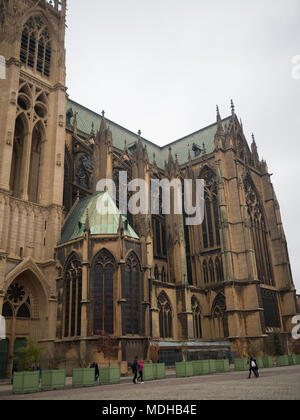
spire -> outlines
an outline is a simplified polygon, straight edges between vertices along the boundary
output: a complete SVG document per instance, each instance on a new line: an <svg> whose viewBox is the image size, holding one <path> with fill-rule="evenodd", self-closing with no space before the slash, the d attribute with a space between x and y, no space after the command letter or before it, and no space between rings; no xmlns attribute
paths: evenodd
<svg viewBox="0 0 300 420"><path fill-rule="evenodd" d="M154 151L153 156L153 165L156 166L157 166L156 159L156 155Z"/></svg>
<svg viewBox="0 0 300 420"><path fill-rule="evenodd" d="M172 153L172 148L170 145L169 149L169 153L168 162L169 164L173 164L174 162L173 156Z"/></svg>
<svg viewBox="0 0 300 420"><path fill-rule="evenodd" d="M215 149L217 150L223 147L223 143L225 138L225 132L223 127L222 120L220 114L218 104L217 107L217 132L216 132L214 141L215 145Z"/></svg>
<svg viewBox="0 0 300 420"><path fill-rule="evenodd" d="M165 163L166 170L168 174L170 177L175 174L176 170L176 167L172 153L172 149L170 145L169 150L169 152L168 161L169 162Z"/></svg>
<svg viewBox="0 0 300 420"><path fill-rule="evenodd" d="M124 145L124 154L128 154L127 140L125 138Z"/></svg>
<svg viewBox="0 0 300 420"><path fill-rule="evenodd" d="M93 138L95 137L94 123L95 122L92 122L92 126L90 135L92 139Z"/></svg>
<svg viewBox="0 0 300 420"><path fill-rule="evenodd" d="M107 126L105 116L105 111L102 111L101 115L102 113L102 115L100 127L100 134L107 129Z"/></svg>
<svg viewBox="0 0 300 420"><path fill-rule="evenodd" d="M143 160L144 156L144 148L142 142L141 135L142 133L140 129L138 131L138 139L136 151L137 160Z"/></svg>
<svg viewBox="0 0 300 420"><path fill-rule="evenodd" d="M219 110L219 106L217 104L216 108L217 114L217 122L220 123L221 122L221 118Z"/></svg>
<svg viewBox="0 0 300 420"><path fill-rule="evenodd" d="M252 140L251 149L254 162L255 166L259 163L259 157L257 148L257 144L256 143L254 134L252 134Z"/></svg>
<svg viewBox="0 0 300 420"><path fill-rule="evenodd" d="M235 106L233 101L231 98L231 109L232 115L235 115Z"/></svg>
<svg viewBox="0 0 300 420"><path fill-rule="evenodd" d="M92 126L89 139L88 140L88 141L90 145L94 145L95 143L95 135L94 124L92 121Z"/></svg>
<svg viewBox="0 0 300 420"><path fill-rule="evenodd" d="M217 106L217 134L222 135L224 135L225 134L222 121L220 114L218 104Z"/></svg>

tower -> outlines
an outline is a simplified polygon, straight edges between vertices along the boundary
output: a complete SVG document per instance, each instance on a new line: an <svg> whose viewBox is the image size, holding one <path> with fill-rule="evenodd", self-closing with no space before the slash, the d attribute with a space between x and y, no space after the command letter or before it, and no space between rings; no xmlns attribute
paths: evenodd
<svg viewBox="0 0 300 420"><path fill-rule="evenodd" d="M18 340L30 337L38 340L43 339L51 340L55 338L56 294L55 278L57 277L57 270L54 258L54 249L60 234L62 219L62 207L65 140L66 92L65 81L65 30L66 0L0 0L0 55L4 57L6 64L6 79L0 81L0 309L4 315L12 319L7 330L8 348L8 356L12 358Z"/></svg>

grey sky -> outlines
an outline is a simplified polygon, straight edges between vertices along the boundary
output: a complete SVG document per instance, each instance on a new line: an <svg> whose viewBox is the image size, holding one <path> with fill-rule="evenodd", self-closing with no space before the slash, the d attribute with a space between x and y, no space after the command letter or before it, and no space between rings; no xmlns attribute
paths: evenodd
<svg viewBox="0 0 300 420"><path fill-rule="evenodd" d="M299 116L300 94L300 81L292 77L292 57L300 54L300 0L185 0L84 0L69 0L67 40L67 82L70 98L99 113L104 109L108 118L135 132L141 129L144 137L160 145L167 144L214 122L217 103L223 117L230 114L230 98L234 100L238 116L242 118L246 135L249 142L253 131L256 137L260 155L267 160L279 202L288 243L295 285L300 292L300 259L297 254L297 246L300 230L299 206L300 198L296 195L299 190L300 120Z"/></svg>

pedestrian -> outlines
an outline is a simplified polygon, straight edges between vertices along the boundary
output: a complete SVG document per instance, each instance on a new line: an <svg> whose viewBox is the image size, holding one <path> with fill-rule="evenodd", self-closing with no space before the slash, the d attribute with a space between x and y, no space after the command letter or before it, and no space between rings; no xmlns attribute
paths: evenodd
<svg viewBox="0 0 300 420"><path fill-rule="evenodd" d="M40 364L38 364L36 368L37 371L39 371L39 380L41 380L42 374L42 368Z"/></svg>
<svg viewBox="0 0 300 420"><path fill-rule="evenodd" d="M97 363L95 363L95 382L97 382L99 378L100 372L99 373L99 368Z"/></svg>
<svg viewBox="0 0 300 420"><path fill-rule="evenodd" d="M16 362L13 363L12 374L11 382L13 385L14 373L17 372L18 372L18 367Z"/></svg>
<svg viewBox="0 0 300 420"><path fill-rule="evenodd" d="M139 376L140 382L141 384L145 383L143 381L143 365L142 361L139 361L138 364Z"/></svg>
<svg viewBox="0 0 300 420"><path fill-rule="evenodd" d="M256 378L260 377L259 376L258 368L256 360L252 357L249 357L248 363L249 365L249 375L248 379L252 378L251 377L252 372L254 373Z"/></svg>
<svg viewBox="0 0 300 420"><path fill-rule="evenodd" d="M132 365L132 370L134 375L133 379L133 383L136 384L137 384L138 366L139 368L138 359L138 358L137 355Z"/></svg>

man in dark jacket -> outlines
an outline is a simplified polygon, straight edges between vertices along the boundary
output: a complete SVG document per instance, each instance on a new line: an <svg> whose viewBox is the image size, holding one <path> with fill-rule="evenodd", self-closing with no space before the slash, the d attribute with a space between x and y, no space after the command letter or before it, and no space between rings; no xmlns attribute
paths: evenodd
<svg viewBox="0 0 300 420"><path fill-rule="evenodd" d="M138 358L137 355L132 365L132 370L134 375L133 382L135 384L137 384L138 366L139 368L138 359Z"/></svg>
<svg viewBox="0 0 300 420"><path fill-rule="evenodd" d="M256 360L252 357L250 357L248 361L249 367L249 378L248 376L249 380L253 371L257 379L259 377L258 368Z"/></svg>

